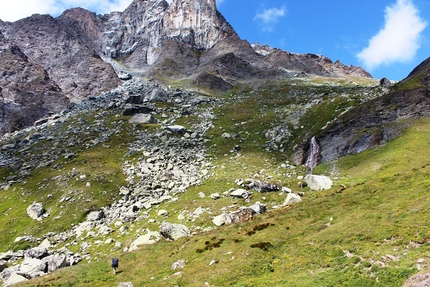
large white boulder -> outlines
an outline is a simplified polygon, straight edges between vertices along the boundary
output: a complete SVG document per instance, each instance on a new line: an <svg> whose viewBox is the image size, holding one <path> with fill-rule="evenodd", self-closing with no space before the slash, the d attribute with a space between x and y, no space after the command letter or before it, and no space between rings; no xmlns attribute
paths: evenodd
<svg viewBox="0 0 430 287"><path fill-rule="evenodd" d="M130 252L138 249L140 245L154 244L155 243L161 240L162 237L160 233L156 231L152 231L148 230L148 232L144 235L140 236L133 242L128 250Z"/></svg>
<svg viewBox="0 0 430 287"><path fill-rule="evenodd" d="M45 213L45 209L42 203L34 202L27 208L27 210L26 211L28 216L35 220L39 220L43 219L40 217Z"/></svg>
<svg viewBox="0 0 430 287"><path fill-rule="evenodd" d="M161 235L168 239L172 240L176 240L182 237L186 237L191 235L190 231L185 225L166 222L163 222L161 226L160 227L160 231Z"/></svg>
<svg viewBox="0 0 430 287"><path fill-rule="evenodd" d="M316 175L308 174L304 179L308 186L311 190L326 190L331 188L333 183L331 179L329 177L320 175Z"/></svg>

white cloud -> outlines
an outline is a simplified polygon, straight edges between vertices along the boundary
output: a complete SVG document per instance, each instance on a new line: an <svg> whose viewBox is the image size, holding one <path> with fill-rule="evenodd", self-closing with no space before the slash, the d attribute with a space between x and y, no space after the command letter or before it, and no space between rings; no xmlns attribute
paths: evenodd
<svg viewBox="0 0 430 287"><path fill-rule="evenodd" d="M124 11L133 0L18 0L8 1L2 0L0 4L0 19L4 21L15 21L30 16L35 13L42 14L49 14L55 17L57 16L65 10L69 8L77 7L81 7L100 14L104 14L113 11Z"/></svg>
<svg viewBox="0 0 430 287"><path fill-rule="evenodd" d="M385 26L374 36L369 41L369 45L360 52L357 57L364 64L367 69L372 70L383 64L391 64L397 62L407 62L411 60L415 57L417 51L420 47L421 34L427 25L427 22L420 18L418 9L413 5L412 0L398 0L394 5L386 7L385 12Z"/></svg>
<svg viewBox="0 0 430 287"><path fill-rule="evenodd" d="M278 8L264 9L263 11L259 12L255 15L254 20L261 22L264 31L272 31L273 29L274 24L278 22L281 17L285 16L287 10L285 6Z"/></svg>

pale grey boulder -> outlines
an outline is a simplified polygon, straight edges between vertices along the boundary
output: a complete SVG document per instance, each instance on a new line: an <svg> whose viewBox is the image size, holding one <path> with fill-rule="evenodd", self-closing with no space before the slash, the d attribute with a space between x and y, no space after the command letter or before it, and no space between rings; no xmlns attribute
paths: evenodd
<svg viewBox="0 0 430 287"><path fill-rule="evenodd" d="M16 273L12 273L10 277L5 281L3 282L2 287L6 287L11 286L20 282L27 281L28 279L21 275L19 275Z"/></svg>
<svg viewBox="0 0 430 287"><path fill-rule="evenodd" d="M326 190L331 188L333 183L331 179L329 177L320 175L317 175L307 174L304 179L308 186L311 190Z"/></svg>
<svg viewBox="0 0 430 287"><path fill-rule="evenodd" d="M45 213L45 209L42 203L34 202L27 208L26 212L27 214L27 215L33 219L37 220L41 220L42 219L41 216Z"/></svg>
<svg viewBox="0 0 430 287"><path fill-rule="evenodd" d="M289 193L286 198L286 200L285 200L283 205L285 206L294 204L302 201L301 197L297 194L293 193Z"/></svg>
<svg viewBox="0 0 430 287"><path fill-rule="evenodd" d="M156 231L152 231L148 230L146 234L144 235L139 236L130 246L128 250L130 252L138 249L140 245L146 245L153 244L161 240L162 237L160 233Z"/></svg>
<svg viewBox="0 0 430 287"><path fill-rule="evenodd" d="M186 237L191 235L190 231L185 225L166 222L163 222L160 228L160 234L167 239L174 240L176 240L182 237Z"/></svg>

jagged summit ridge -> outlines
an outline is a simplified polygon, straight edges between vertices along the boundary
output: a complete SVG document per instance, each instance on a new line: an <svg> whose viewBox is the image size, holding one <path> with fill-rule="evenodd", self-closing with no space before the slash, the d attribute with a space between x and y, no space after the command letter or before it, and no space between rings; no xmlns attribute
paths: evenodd
<svg viewBox="0 0 430 287"><path fill-rule="evenodd" d="M173 0L170 4L164 0L134 0L125 11L99 15L81 8L68 9L56 18L46 15L35 15L12 23L0 21L0 45L6 42L18 47L30 62L41 66L46 72L53 85L59 87L58 94L72 102L78 102L84 99L118 87L121 83L121 72L128 73L138 77L144 76L154 82L167 83L171 80L186 80L199 89L226 91L241 83L261 81L284 75L290 70L324 76L338 76L371 77L360 67L348 67L338 62L333 63L330 59L310 54L303 55L290 53L277 49L270 49L270 53L262 55L245 40L241 40L235 31L217 9L215 0ZM28 103L18 105L13 96L8 95L8 105L5 105L5 95L0 95L1 106L25 107ZM0 123L0 134L15 129L9 125L9 121L5 115ZM44 101L40 118L59 110L60 106L53 110ZM0 69L5 70L4 63L0 63ZM115 71L112 63L121 68ZM1 87L8 86L7 79ZM15 58L15 64L19 66L19 61ZM24 86L17 90L26 90Z"/></svg>
<svg viewBox="0 0 430 287"><path fill-rule="evenodd" d="M168 40L176 40L196 50L209 50L217 43L230 36L238 36L221 14L217 11L215 1L211 0L195 0L191 1L175 0L170 4L162 0L151 0L147 1L135 0L130 5L123 13L110 13L107 19L101 19L103 24L101 42L102 49L100 52L111 58L122 59L127 58L124 62L135 68L141 68L147 65L152 65L156 63L161 53L162 48Z"/></svg>

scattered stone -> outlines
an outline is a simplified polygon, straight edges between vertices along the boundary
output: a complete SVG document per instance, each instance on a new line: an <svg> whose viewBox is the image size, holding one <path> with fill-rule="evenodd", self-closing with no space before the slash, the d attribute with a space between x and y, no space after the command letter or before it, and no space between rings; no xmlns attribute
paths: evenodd
<svg viewBox="0 0 430 287"><path fill-rule="evenodd" d="M118 73L118 78L124 81L130 80L132 79L132 75L128 73L120 73L119 75Z"/></svg>
<svg viewBox="0 0 430 287"><path fill-rule="evenodd" d="M186 131L187 133L187 129L184 127L180 125L170 125L172 126L168 126L167 125L166 130L172 133L181 134L185 133Z"/></svg>
<svg viewBox="0 0 430 287"><path fill-rule="evenodd" d="M122 186L120 189L120 193L119 191L120 195L121 195L125 196L130 194L130 190L126 187Z"/></svg>
<svg viewBox="0 0 430 287"><path fill-rule="evenodd" d="M202 207L200 205L193 213L193 215L198 216L204 213L204 211Z"/></svg>
<svg viewBox="0 0 430 287"><path fill-rule="evenodd" d="M244 189L237 189L235 190L231 192L230 191L230 196L235 197L247 199L252 193Z"/></svg>
<svg viewBox="0 0 430 287"><path fill-rule="evenodd" d="M150 93L148 97L148 100L152 102L167 102L169 98L168 99L168 95L165 90L159 89L153 89Z"/></svg>
<svg viewBox="0 0 430 287"><path fill-rule="evenodd" d="M185 267L186 265L185 260L178 260L178 261L173 263L172 266L172 270L181 269Z"/></svg>
<svg viewBox="0 0 430 287"><path fill-rule="evenodd" d="M254 213L261 214L265 213L267 209L265 204L261 204L260 202L257 202L253 205L252 205L248 207L256 212Z"/></svg>
<svg viewBox="0 0 430 287"><path fill-rule="evenodd" d="M123 282L119 284L118 287L133 287L133 286L132 282Z"/></svg>
<svg viewBox="0 0 430 287"><path fill-rule="evenodd" d="M239 223L247 221L251 219L256 213L254 209L249 208L245 207L246 208L243 208L238 211L231 213L226 216L225 224Z"/></svg>
<svg viewBox="0 0 430 287"><path fill-rule="evenodd" d="M401 286L404 287L425 287L430 286L430 273L427 273L423 274L417 274L413 276L406 280L406 282Z"/></svg>
<svg viewBox="0 0 430 287"><path fill-rule="evenodd" d="M163 210L159 210L157 214L159 215L157 216L162 216L167 217L169 214L167 210L161 209Z"/></svg>
<svg viewBox="0 0 430 287"><path fill-rule="evenodd" d="M220 195L219 193L213 193L215 194L211 194L211 196L210 197L214 200L216 200L222 197Z"/></svg>
<svg viewBox="0 0 430 287"><path fill-rule="evenodd" d="M156 119L150 114L135 114L130 120L129 118L129 123L140 124L149 124L156 123Z"/></svg>
<svg viewBox="0 0 430 287"><path fill-rule="evenodd" d="M92 211L94 212L90 212L87 216L87 221L96 221L102 219L104 216L104 212L102 211Z"/></svg>
<svg viewBox="0 0 430 287"><path fill-rule="evenodd" d="M56 255L49 256L46 261L47 261L47 269L48 273L50 273L58 269L62 268L67 267L67 256L64 254L54 254Z"/></svg>
<svg viewBox="0 0 430 287"><path fill-rule="evenodd" d="M36 248L32 248L25 251L25 258L33 258L40 259L48 255L48 251L46 248L42 247L34 247Z"/></svg>
<svg viewBox="0 0 430 287"><path fill-rule="evenodd" d="M251 189L262 193L267 192L271 192L278 191L282 190L282 186L272 183L268 183L258 180L254 180L250 179L252 180L246 180L249 182L245 184L245 186L247 189Z"/></svg>

